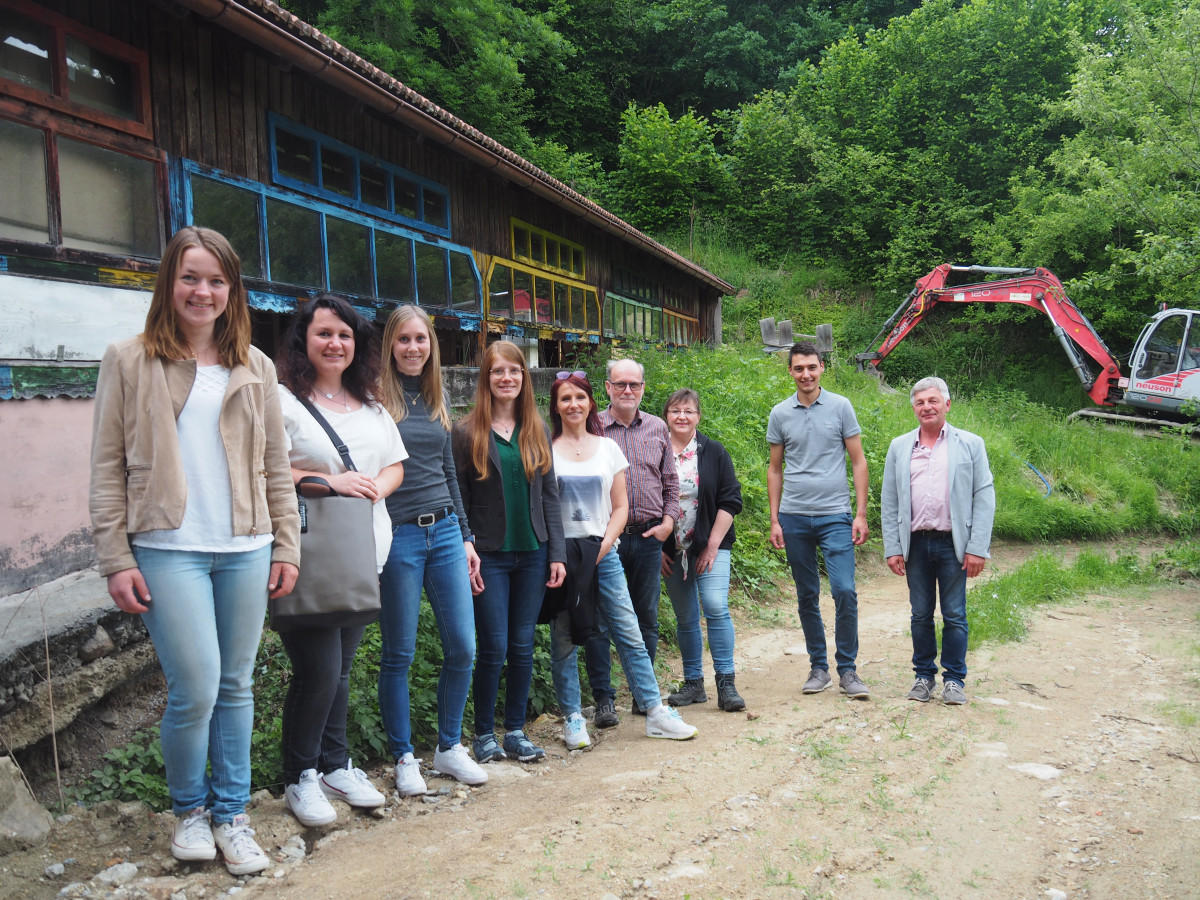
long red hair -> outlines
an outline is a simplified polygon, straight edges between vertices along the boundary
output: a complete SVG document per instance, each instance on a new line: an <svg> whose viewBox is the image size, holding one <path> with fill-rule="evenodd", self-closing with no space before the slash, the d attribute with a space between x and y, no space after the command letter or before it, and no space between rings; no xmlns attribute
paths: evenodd
<svg viewBox="0 0 1200 900"><path fill-rule="evenodd" d="M537 472L548 473L551 467L551 450L537 407L529 371L520 348L510 341L502 340L490 344L484 352L479 372L474 409L462 420L470 435L472 463L480 480L486 480L488 476L488 452L493 420L493 396L490 386L490 371L497 363L518 365L522 373L522 386L515 403L515 418L520 428L518 445L527 479L531 481Z"/></svg>

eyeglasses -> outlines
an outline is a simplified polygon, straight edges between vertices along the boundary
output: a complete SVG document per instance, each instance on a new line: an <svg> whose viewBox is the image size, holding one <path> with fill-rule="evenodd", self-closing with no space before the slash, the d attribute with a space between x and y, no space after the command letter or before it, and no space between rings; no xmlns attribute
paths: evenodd
<svg viewBox="0 0 1200 900"><path fill-rule="evenodd" d="M695 416L699 414L698 410L685 408L673 408L667 411L667 416L678 416L682 415L687 416Z"/></svg>
<svg viewBox="0 0 1200 900"><path fill-rule="evenodd" d="M506 376L514 378L522 377L523 373L522 369L515 367L509 368L493 368L489 370L489 374L494 377L502 377Z"/></svg>
<svg viewBox="0 0 1200 900"><path fill-rule="evenodd" d="M635 392L644 386L644 381L639 381L637 382L608 382L619 393L627 391Z"/></svg>
<svg viewBox="0 0 1200 900"><path fill-rule="evenodd" d="M556 374L556 380L565 380L570 377L575 377L580 379L587 380L587 373L581 370L576 370L571 372L561 371Z"/></svg>

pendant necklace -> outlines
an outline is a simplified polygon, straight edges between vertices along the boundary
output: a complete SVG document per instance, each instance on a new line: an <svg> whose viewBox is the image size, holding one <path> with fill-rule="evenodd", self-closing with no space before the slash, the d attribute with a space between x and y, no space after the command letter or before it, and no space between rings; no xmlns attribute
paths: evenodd
<svg viewBox="0 0 1200 900"><path fill-rule="evenodd" d="M344 407L347 412L349 412L350 408L344 385L342 388L337 394L323 391L318 388L318 392L328 400L332 402L340 402ZM339 397L343 398L339 401L335 401L335 397Z"/></svg>
<svg viewBox="0 0 1200 900"><path fill-rule="evenodd" d="M411 397L406 389L402 388L402 393L404 396L410 407L416 405L421 396L420 390L418 389L417 393Z"/></svg>

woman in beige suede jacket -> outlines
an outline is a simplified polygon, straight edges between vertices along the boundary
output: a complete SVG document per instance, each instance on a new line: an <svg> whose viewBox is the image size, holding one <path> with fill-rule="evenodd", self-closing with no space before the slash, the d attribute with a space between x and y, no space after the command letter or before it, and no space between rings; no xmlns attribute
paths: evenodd
<svg viewBox="0 0 1200 900"><path fill-rule="evenodd" d="M143 617L168 682L168 703L161 725L161 745L176 822L170 849L178 860L213 860L219 846L227 867L235 876L261 871L270 861L255 842L244 812L250 789L250 741L253 718L252 673L268 598L289 593L299 571L299 521L273 363L250 343L250 318L238 258L224 237L209 229L188 226L173 236L164 253L143 334L109 347L101 364L94 413L90 509L101 574L107 578L110 595L121 609Z"/></svg>

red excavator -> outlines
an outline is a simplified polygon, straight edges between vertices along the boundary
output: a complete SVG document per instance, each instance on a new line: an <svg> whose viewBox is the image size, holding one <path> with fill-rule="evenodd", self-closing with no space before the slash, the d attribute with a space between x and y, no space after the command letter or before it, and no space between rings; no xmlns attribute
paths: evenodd
<svg viewBox="0 0 1200 900"><path fill-rule="evenodd" d="M883 327L876 339L888 332L878 349L856 355L859 370L877 371L876 366L940 303L1010 303L1028 306L1045 314L1084 388L1093 401L1101 407L1124 406L1195 418L1200 412L1200 310L1164 309L1154 315L1143 329L1129 357L1132 373L1124 377L1119 363L1083 313L1072 303L1059 279L1045 268L1010 268L943 264L916 282L915 287ZM1148 422L1153 420L1086 409L1075 415ZM1097 375L1086 360L1085 353L1100 370ZM951 280L970 282L950 285ZM987 282L977 279L995 277Z"/></svg>

